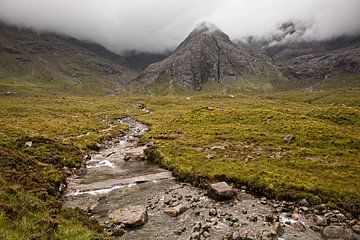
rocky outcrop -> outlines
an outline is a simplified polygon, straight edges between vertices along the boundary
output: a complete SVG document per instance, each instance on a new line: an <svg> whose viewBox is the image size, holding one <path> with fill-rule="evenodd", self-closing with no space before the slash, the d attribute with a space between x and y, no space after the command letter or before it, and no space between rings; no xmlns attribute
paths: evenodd
<svg viewBox="0 0 360 240"><path fill-rule="evenodd" d="M254 53L240 47L233 43L227 35L221 31L214 25L203 23L194 30L178 47L169 57L157 63L153 64L148 67L138 76L137 81L148 83L153 83L163 77L191 90L201 90L203 84L208 81L213 81L218 83L228 80L234 80L240 77L250 76L254 76L258 74L266 74L273 66Z"/></svg>

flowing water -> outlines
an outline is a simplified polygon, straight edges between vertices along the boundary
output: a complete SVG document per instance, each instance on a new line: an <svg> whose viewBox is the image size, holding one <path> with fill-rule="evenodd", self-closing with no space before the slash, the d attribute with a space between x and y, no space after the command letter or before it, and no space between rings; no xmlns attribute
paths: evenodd
<svg viewBox="0 0 360 240"><path fill-rule="evenodd" d="M141 205L147 208L148 214L148 220L146 224L139 228L128 230L121 236L116 237L121 239L189 239L192 235L194 239L221 239L238 231L240 235L249 239L263 239L275 228L266 217L274 215L274 207L270 204L265 204L255 197L242 191L233 201L219 202L209 199L206 195L206 191L175 180L169 171L160 168L149 163L144 160L144 151L148 146L138 146L139 138L148 131L148 126L131 118L119 119L119 123L128 125L129 129L126 134L107 143L105 148L91 156L86 162L86 167L79 176L73 176L69 181L64 197L64 205L71 207L78 207L88 211L91 217L99 221L104 227L109 226L109 214L115 210L135 205ZM311 222L306 214L300 216L298 221L290 219L288 214L276 214L285 232L272 239L321 239L320 235L309 228ZM176 217L170 216L163 211L179 205L184 205L188 206L185 212ZM202 232L201 238L197 238L197 232ZM201 226L201 230L197 229Z"/></svg>

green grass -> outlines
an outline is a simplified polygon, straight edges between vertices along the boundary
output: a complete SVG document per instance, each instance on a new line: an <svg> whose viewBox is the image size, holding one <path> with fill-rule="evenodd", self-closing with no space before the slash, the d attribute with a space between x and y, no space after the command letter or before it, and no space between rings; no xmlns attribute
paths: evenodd
<svg viewBox="0 0 360 240"><path fill-rule="evenodd" d="M313 203L326 202L359 215L360 203L360 95L358 89L327 90L308 92L278 92L248 96L239 93L218 95L211 93L195 94L176 87L173 96L151 97L147 96L117 97L90 96L76 97L69 94L49 95L21 93L15 96L0 96L0 239L77 239L104 238L99 227L80 210L62 208L58 188L67 178L66 168L72 169L81 166L83 156L94 144L125 131L125 126L118 126L110 132L101 131L119 118L130 115L149 124L151 129L141 142L155 141L157 147L149 151L152 160L171 170L180 178L199 185L218 180L227 180L239 185L245 184L255 191L279 199L298 199L306 197ZM145 114L137 108L136 103L145 103L151 114ZM281 139L288 134L294 135L295 139L290 145ZM165 84L155 89L154 94L162 91L169 86ZM24 147L27 141L33 141L33 147ZM224 146L225 149L210 149L215 146ZM214 154L213 158L208 158L208 154Z"/></svg>
<svg viewBox="0 0 360 240"><path fill-rule="evenodd" d="M154 141L158 147L151 151L153 160L174 171L179 177L197 184L201 184L217 180L228 180L240 185L244 184L257 191L278 199L298 199L306 197L313 202L329 202L355 214L359 214L360 200L360 163L359 159L360 149L360 109L356 107L349 107L343 104L317 104L299 101L292 102L274 97L269 100L262 97L245 97L231 98L212 96L199 96L186 101L184 98L148 99L148 105L155 113L139 118L151 124L151 131L143 141ZM295 135L295 140L289 144L281 139L288 134ZM211 146L225 146L225 150L219 149L211 150ZM215 155L213 159L206 158L210 154ZM352 99L344 98L345 103ZM298 97L292 92L293 99ZM351 105L356 105L356 100Z"/></svg>
<svg viewBox="0 0 360 240"><path fill-rule="evenodd" d="M139 114L135 104L126 100L107 97L62 97L58 96L48 97L23 97L1 96L0 114L0 239L102 239L106 238L97 224L89 220L86 214L79 210L67 209L62 208L59 199L59 187L66 179L68 173L67 169L79 168L82 163L84 154L96 144L112 136L121 134L127 126L119 125L113 128L111 132L102 130L108 128L108 122L113 123L119 118L126 116L130 113ZM34 143L32 147L24 146L27 141ZM81 137L77 136L91 132Z"/></svg>

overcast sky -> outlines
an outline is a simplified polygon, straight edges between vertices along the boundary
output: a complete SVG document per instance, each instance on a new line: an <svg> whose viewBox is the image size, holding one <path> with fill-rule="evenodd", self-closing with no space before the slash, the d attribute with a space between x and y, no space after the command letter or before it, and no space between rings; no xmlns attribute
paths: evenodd
<svg viewBox="0 0 360 240"><path fill-rule="evenodd" d="M233 39L239 39L249 35L264 36L272 32L280 23L290 20L302 21L310 26L305 35L306 40L325 39L345 34L360 34L360 0L0 0L0 19L9 23L22 26L31 27L39 31L53 31L75 37L82 40L90 40L101 44L114 51L121 53L128 50L133 50L151 52L157 52L176 47L196 25L204 21L210 22L215 24Z"/></svg>

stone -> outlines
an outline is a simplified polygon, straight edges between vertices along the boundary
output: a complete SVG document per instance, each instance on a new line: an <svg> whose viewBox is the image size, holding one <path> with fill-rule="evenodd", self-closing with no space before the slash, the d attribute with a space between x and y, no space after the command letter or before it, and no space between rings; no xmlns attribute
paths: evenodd
<svg viewBox="0 0 360 240"><path fill-rule="evenodd" d="M293 213L291 217L293 220L298 221L300 219L300 215L297 213Z"/></svg>
<svg viewBox="0 0 360 240"><path fill-rule="evenodd" d="M314 223L318 226L326 226L327 224L327 218L323 216L315 215L313 218Z"/></svg>
<svg viewBox="0 0 360 240"><path fill-rule="evenodd" d="M284 234L284 230L281 224L279 223L281 222L274 222L272 225L272 229L276 234L278 236L282 236Z"/></svg>
<svg viewBox="0 0 360 240"><path fill-rule="evenodd" d="M205 237L203 238L210 238L210 233L208 231L205 231L201 234Z"/></svg>
<svg viewBox="0 0 360 240"><path fill-rule="evenodd" d="M217 214L217 209L215 208L211 208L209 211L209 216L216 216Z"/></svg>
<svg viewBox="0 0 360 240"><path fill-rule="evenodd" d="M241 240L240 232L238 231L234 231L236 232L233 232L232 236L232 240Z"/></svg>
<svg viewBox="0 0 360 240"><path fill-rule="evenodd" d="M322 236L326 239L332 240L339 239L350 239L351 237L351 231L340 226L331 225L333 226L328 226L324 228L322 232Z"/></svg>
<svg viewBox="0 0 360 240"><path fill-rule="evenodd" d="M191 235L191 239L199 239L200 237L200 233L198 232L193 232Z"/></svg>
<svg viewBox="0 0 360 240"><path fill-rule="evenodd" d="M143 225L147 222L148 218L147 208L141 205L133 205L135 206L131 206L121 209L119 209L109 214L109 218L111 223L116 225L120 224L124 224L127 228L138 227Z"/></svg>
<svg viewBox="0 0 360 240"><path fill-rule="evenodd" d="M225 182L220 182L212 184L211 184L208 192L208 196L216 200L228 200L233 198L236 196L236 192Z"/></svg>
<svg viewBox="0 0 360 240"><path fill-rule="evenodd" d="M306 231L306 227L305 226L302 222L298 221L296 222L292 222L290 225L291 227L297 231L302 232Z"/></svg>
<svg viewBox="0 0 360 240"><path fill-rule="evenodd" d="M303 199L299 201L299 205L305 207L309 205L308 201L305 199Z"/></svg>
<svg viewBox="0 0 360 240"><path fill-rule="evenodd" d="M253 222L257 222L258 218L256 215L251 215L249 218L250 221Z"/></svg>
<svg viewBox="0 0 360 240"><path fill-rule="evenodd" d="M287 142L288 143L290 143L296 138L292 135L287 135L283 137L283 140Z"/></svg>
<svg viewBox="0 0 360 240"><path fill-rule="evenodd" d="M360 225L356 225L352 226L352 229L355 233L360 234Z"/></svg>
<svg viewBox="0 0 360 240"><path fill-rule="evenodd" d="M187 204L180 204L174 207L170 208L164 210L165 213L172 217L176 217L187 211L189 209L189 205Z"/></svg>
<svg viewBox="0 0 360 240"><path fill-rule="evenodd" d="M305 206L301 207L300 206L300 210L304 212L309 212L309 208L307 207L303 207Z"/></svg>
<svg viewBox="0 0 360 240"><path fill-rule="evenodd" d="M24 146L27 147L32 147L33 143L32 141L27 141L29 142L26 142Z"/></svg>

